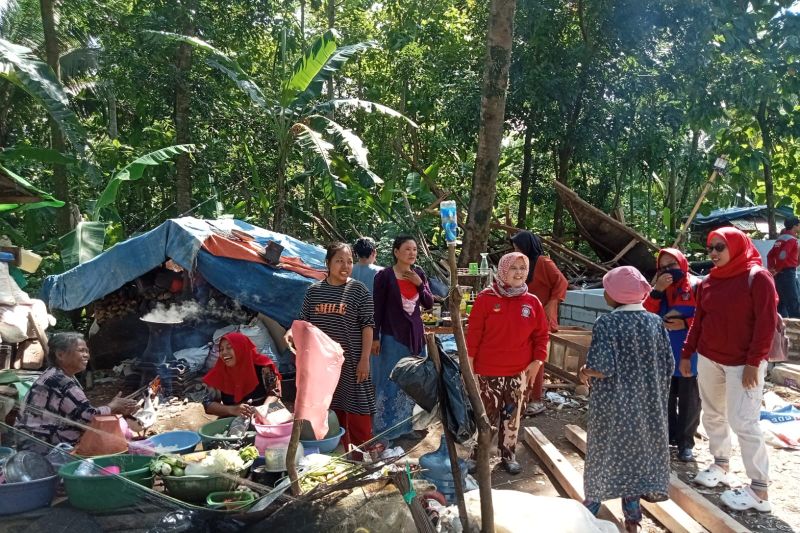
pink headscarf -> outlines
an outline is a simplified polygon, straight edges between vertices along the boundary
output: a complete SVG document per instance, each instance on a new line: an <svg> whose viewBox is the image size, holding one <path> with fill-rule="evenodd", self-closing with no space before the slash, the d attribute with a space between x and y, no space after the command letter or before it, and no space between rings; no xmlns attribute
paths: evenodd
<svg viewBox="0 0 800 533"><path fill-rule="evenodd" d="M492 285L492 289L498 296L507 297L514 297L522 295L528 292L528 287L524 283L518 287L512 287L508 284L509 280L510 268L517 260L521 259L524 261L526 272L529 265L529 260L527 256L518 252L513 252L502 256L498 263L498 273Z"/></svg>
<svg viewBox="0 0 800 533"><path fill-rule="evenodd" d="M623 266L612 269L603 278L603 286L609 297L619 304L634 304L642 302L651 289L650 285L644 277L636 268L629 266Z"/></svg>

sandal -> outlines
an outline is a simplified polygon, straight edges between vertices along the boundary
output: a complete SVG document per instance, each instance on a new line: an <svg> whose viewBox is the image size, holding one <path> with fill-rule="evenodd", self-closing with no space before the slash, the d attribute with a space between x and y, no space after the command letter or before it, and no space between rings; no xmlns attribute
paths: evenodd
<svg viewBox="0 0 800 533"><path fill-rule="evenodd" d="M524 414L525 417L529 417L534 416L543 412L547 409L543 402L530 402L526 407Z"/></svg>
<svg viewBox="0 0 800 533"><path fill-rule="evenodd" d="M734 510L741 511L752 509L765 513L771 512L771 505L769 500L764 500L758 497L748 485L748 487L729 490L722 493L721 500L724 504Z"/></svg>
<svg viewBox="0 0 800 533"><path fill-rule="evenodd" d="M706 469L697 473L693 481L697 484L702 485L709 488L713 488L720 484L720 483L729 487L737 487L742 485L736 476L726 471L716 464L713 464Z"/></svg>

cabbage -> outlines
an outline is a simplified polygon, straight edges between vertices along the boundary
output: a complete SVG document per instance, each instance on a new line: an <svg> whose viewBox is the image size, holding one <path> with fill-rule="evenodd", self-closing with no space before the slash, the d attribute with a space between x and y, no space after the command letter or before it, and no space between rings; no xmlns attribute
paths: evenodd
<svg viewBox="0 0 800 533"><path fill-rule="evenodd" d="M241 472L245 466L245 462L241 459L237 450L230 450L216 449L210 451L208 455L200 461L195 463L190 463L186 466L185 475L209 475L226 473L237 474Z"/></svg>

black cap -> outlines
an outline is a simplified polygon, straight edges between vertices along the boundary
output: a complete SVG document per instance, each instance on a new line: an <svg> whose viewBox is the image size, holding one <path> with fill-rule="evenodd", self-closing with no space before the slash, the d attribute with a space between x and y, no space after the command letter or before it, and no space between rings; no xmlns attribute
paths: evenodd
<svg viewBox="0 0 800 533"><path fill-rule="evenodd" d="M800 219L796 216L790 216L784 220L784 224L785 228L790 229L799 224L800 224Z"/></svg>

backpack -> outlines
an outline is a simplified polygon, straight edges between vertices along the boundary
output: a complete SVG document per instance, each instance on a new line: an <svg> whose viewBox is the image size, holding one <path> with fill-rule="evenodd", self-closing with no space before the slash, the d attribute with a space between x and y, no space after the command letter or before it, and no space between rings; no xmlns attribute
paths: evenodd
<svg viewBox="0 0 800 533"><path fill-rule="evenodd" d="M788 357L789 347L789 340L785 332L785 327L783 320L776 307L775 313L777 318L776 327L770 349L768 353L768 358L769 362L775 362L786 361ZM750 271L748 279L748 286L751 290L754 277L757 272L764 269L758 267L753 267Z"/></svg>

